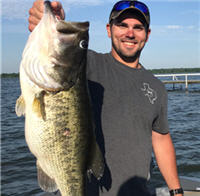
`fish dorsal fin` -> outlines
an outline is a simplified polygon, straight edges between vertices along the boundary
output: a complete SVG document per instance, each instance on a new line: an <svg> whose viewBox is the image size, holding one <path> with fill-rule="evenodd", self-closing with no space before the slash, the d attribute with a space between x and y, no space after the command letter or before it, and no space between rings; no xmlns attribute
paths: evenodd
<svg viewBox="0 0 200 196"><path fill-rule="evenodd" d="M25 115L25 101L22 95L17 99L15 107L15 111L18 117L19 116Z"/></svg>
<svg viewBox="0 0 200 196"><path fill-rule="evenodd" d="M57 186L54 179L50 178L43 170L39 164L37 160L37 172L39 187L40 185L41 189L47 192L54 192L58 190Z"/></svg>

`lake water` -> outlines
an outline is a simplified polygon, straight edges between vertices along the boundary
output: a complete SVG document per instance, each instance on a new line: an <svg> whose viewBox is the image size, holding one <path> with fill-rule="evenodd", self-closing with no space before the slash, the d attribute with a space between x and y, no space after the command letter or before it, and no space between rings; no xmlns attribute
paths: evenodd
<svg viewBox="0 0 200 196"><path fill-rule="evenodd" d="M35 162L35 159L29 151L24 138L24 117L18 118L15 113L15 103L20 94L19 82L18 78L2 78L1 83L1 160L2 167L1 169L2 187L1 196L25 196L36 195L42 191L38 186L37 181ZM168 114L169 121L172 138L176 149L178 170L181 176L195 177L200 178L200 84L193 84L189 86L189 92L182 91L178 90L174 91L169 91L168 96L169 101ZM155 186L163 186L164 182L160 174L157 165L154 166L151 183ZM166 87L170 90L170 85Z"/></svg>

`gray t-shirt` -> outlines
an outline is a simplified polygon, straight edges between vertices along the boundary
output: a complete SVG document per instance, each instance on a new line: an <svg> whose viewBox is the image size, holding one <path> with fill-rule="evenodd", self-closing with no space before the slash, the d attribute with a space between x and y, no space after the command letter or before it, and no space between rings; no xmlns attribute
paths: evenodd
<svg viewBox="0 0 200 196"><path fill-rule="evenodd" d="M144 196L143 187L145 184L149 173L152 151L152 130L164 134L168 133L167 108L167 93L163 84L148 71L143 67L140 69L135 69L124 65L114 59L110 53L106 54L97 53L89 50L88 53L87 74L93 109L96 126L96 133L97 141L105 158L106 167L103 178L98 182L94 179L88 183L88 196L129 196L140 195ZM102 187L103 192L98 190Z"/></svg>

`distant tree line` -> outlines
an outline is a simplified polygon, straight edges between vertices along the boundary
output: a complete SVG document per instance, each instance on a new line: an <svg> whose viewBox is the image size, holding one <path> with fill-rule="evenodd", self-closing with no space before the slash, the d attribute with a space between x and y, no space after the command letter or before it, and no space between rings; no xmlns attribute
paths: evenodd
<svg viewBox="0 0 200 196"><path fill-rule="evenodd" d="M200 73L200 68L171 68L167 69L150 69L150 71L154 74L163 74L178 73ZM8 77L12 78L13 77L19 77L19 73L2 73L0 76L2 78Z"/></svg>
<svg viewBox="0 0 200 196"><path fill-rule="evenodd" d="M170 68L168 69L155 69L149 70L154 74L164 74L179 73L198 73L200 72L200 68L172 68L172 69Z"/></svg>
<svg viewBox="0 0 200 196"><path fill-rule="evenodd" d="M10 78L19 77L19 73L2 73L0 76L1 78L5 78L9 77Z"/></svg>

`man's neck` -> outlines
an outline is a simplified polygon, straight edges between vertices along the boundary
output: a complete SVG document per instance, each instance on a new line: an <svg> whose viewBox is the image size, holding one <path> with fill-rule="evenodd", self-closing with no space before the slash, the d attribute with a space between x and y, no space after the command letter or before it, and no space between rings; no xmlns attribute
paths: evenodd
<svg viewBox="0 0 200 196"><path fill-rule="evenodd" d="M112 51L111 53L114 58L118 61L126 66L137 69L140 69L141 67L141 65L139 63L139 58L133 59L135 60L129 60L131 59L130 57L128 61L128 59L122 58L117 54L116 53Z"/></svg>

